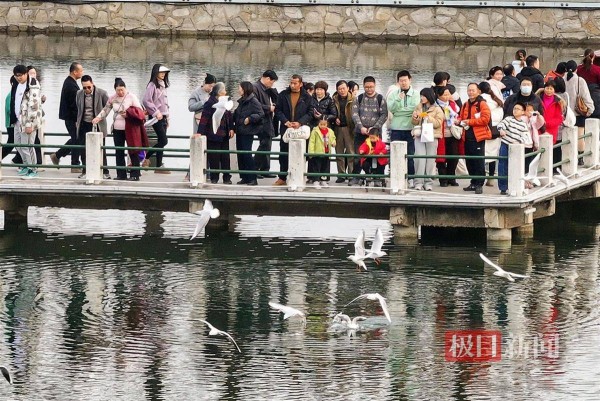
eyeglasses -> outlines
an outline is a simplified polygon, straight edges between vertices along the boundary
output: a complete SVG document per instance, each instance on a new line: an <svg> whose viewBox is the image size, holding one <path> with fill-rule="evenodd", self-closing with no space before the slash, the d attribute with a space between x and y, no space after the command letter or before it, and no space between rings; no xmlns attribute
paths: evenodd
<svg viewBox="0 0 600 401"><path fill-rule="evenodd" d="M85 90L89 90L93 89L93 86L83 86L84 91Z"/></svg>

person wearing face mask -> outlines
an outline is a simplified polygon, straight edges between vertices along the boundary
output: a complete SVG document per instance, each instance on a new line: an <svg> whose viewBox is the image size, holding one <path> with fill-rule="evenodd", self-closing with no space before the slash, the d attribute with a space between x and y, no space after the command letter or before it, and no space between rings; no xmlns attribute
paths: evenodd
<svg viewBox="0 0 600 401"><path fill-rule="evenodd" d="M543 115L544 113L543 106L540 98L533 91L533 84L530 78L524 78L521 82L520 88L519 92L515 93L507 98L504 104L504 117L511 116L514 106L518 101L526 105L532 105L536 111Z"/></svg>

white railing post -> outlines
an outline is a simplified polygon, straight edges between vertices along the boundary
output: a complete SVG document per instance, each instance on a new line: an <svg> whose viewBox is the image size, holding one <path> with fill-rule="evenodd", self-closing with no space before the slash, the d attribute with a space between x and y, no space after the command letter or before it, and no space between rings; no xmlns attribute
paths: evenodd
<svg viewBox="0 0 600 401"><path fill-rule="evenodd" d="M563 132L563 136L562 140L565 142L562 148L562 160L569 160L566 163L561 165L560 168L564 175L569 176L573 175L577 173L578 161L578 131L577 127L565 127Z"/></svg>
<svg viewBox="0 0 600 401"><path fill-rule="evenodd" d="M390 162L389 166L390 172L390 188L391 194L398 194L407 189L407 181L406 177L408 170L407 149L407 141L395 141L390 143Z"/></svg>
<svg viewBox="0 0 600 401"><path fill-rule="evenodd" d="M592 154L583 157L585 167L593 168L597 168L600 163L600 120L595 118L589 118L585 120L585 126L584 133L592 135L584 139L585 147L585 153L590 153Z"/></svg>
<svg viewBox="0 0 600 401"><path fill-rule="evenodd" d="M525 175L525 154L524 152L525 148L523 144L509 144L508 155L508 192L510 196L522 196L524 191L524 181L523 179Z"/></svg>
<svg viewBox="0 0 600 401"><path fill-rule="evenodd" d="M88 132L86 135L85 151L86 155L85 177L87 184L96 184L102 182L102 156L103 132Z"/></svg>
<svg viewBox="0 0 600 401"><path fill-rule="evenodd" d="M207 144L207 140L206 136L196 135L192 135L190 139L190 172L189 174L190 186L195 188L206 183L206 177L205 170L207 166L207 157L206 152Z"/></svg>
<svg viewBox="0 0 600 401"><path fill-rule="evenodd" d="M545 186L551 184L553 180L553 146L553 139L552 135L548 134L543 134L539 136L539 148L545 150L542 154L541 152L539 168L543 170L540 177L539 177L541 185Z"/></svg>
<svg viewBox="0 0 600 401"><path fill-rule="evenodd" d="M304 152L306 148L306 140L302 139L290 139L289 144L289 164L287 180L288 190L293 191L302 191L305 186L305 178L304 174L306 170L306 163L304 155Z"/></svg>

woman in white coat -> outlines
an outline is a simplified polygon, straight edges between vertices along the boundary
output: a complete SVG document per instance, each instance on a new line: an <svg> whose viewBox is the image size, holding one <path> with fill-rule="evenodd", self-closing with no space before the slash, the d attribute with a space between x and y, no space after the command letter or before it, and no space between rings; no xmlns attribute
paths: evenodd
<svg viewBox="0 0 600 401"><path fill-rule="evenodd" d="M569 106L574 112L576 117L576 125L578 128L578 136L581 137L584 132L585 120L594 113L595 109L594 103L587 84L585 80L576 73L577 63L573 60L571 60L566 63L567 72L565 76L566 92L568 94ZM581 98L588 109L585 115L577 108L577 97L581 97ZM584 151L584 139L579 139L578 144L578 150L580 153Z"/></svg>
<svg viewBox="0 0 600 401"><path fill-rule="evenodd" d="M484 81L478 85L483 97L491 111L491 119L493 139L487 140L485 146L485 155L488 157L495 157L499 155L500 145L500 138L494 134L497 130L495 128L499 122L503 119L504 115L502 98L496 95L491 86L488 82ZM488 166L488 177L494 177L497 163L497 159L486 159L486 163ZM485 186L494 186L493 180L487 179Z"/></svg>

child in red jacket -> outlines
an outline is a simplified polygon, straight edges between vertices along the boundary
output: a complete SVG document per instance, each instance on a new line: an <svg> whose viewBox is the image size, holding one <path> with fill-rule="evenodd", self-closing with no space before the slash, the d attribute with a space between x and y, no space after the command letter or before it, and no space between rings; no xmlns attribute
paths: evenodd
<svg viewBox="0 0 600 401"><path fill-rule="evenodd" d="M380 138L380 131L376 128L371 128L369 131L369 137L359 148L359 154L364 155L387 155L387 149L385 143ZM367 174L384 174L385 167L388 163L388 158L360 158L360 164L362 169ZM382 186L384 179L376 179L374 185L378 187Z"/></svg>

